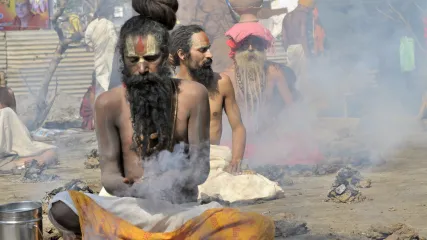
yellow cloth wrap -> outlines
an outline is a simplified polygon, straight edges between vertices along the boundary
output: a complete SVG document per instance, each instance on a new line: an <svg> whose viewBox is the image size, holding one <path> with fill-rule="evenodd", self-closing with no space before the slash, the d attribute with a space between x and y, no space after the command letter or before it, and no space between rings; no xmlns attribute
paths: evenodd
<svg viewBox="0 0 427 240"><path fill-rule="evenodd" d="M82 32L82 29L80 21L79 16L75 14L70 14L69 17L69 22L71 26L70 33L72 34L76 32Z"/></svg>
<svg viewBox="0 0 427 240"><path fill-rule="evenodd" d="M144 240L157 240L180 239L196 240L203 239L224 239L247 240L273 240L275 233L274 222L269 218L256 213L246 212L240 212L239 210L228 208L219 208L207 210L199 216L188 221L181 227L175 231L166 233L153 233L147 232L111 214L97 204L91 198L80 192L72 191L68 191L79 214L80 223L83 239L90 239L94 238L99 239Z"/></svg>
<svg viewBox="0 0 427 240"><path fill-rule="evenodd" d="M298 3L298 4L308 7L313 7L314 5L314 0L299 0Z"/></svg>

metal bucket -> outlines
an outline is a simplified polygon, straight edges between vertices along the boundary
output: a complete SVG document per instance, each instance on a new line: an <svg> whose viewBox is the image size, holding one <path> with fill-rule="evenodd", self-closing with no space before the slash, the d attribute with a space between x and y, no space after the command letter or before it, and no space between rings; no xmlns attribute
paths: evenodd
<svg viewBox="0 0 427 240"><path fill-rule="evenodd" d="M18 202L0 205L0 240L43 240L42 211L42 205L40 202L26 201L21 201L23 202Z"/></svg>

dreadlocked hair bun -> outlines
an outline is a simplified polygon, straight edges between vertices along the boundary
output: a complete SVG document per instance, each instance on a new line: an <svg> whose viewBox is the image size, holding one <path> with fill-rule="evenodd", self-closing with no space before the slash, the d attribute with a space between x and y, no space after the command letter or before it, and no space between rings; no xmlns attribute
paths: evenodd
<svg viewBox="0 0 427 240"><path fill-rule="evenodd" d="M176 13L178 9L179 5L178 0L132 0L132 6L134 10L142 16L151 19L164 25L168 30L172 30L176 23Z"/></svg>

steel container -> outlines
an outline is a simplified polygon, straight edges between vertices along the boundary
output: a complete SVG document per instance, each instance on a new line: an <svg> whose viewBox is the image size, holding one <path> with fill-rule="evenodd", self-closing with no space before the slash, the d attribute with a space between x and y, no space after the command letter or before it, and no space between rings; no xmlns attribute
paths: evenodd
<svg viewBox="0 0 427 240"><path fill-rule="evenodd" d="M18 202L0 205L0 240L43 240L42 212L42 205L40 202L26 201L21 201L23 202Z"/></svg>

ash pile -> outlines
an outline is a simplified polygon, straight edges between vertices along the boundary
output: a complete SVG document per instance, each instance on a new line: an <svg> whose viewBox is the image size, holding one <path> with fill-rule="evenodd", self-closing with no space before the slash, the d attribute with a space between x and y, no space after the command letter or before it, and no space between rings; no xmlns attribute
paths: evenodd
<svg viewBox="0 0 427 240"><path fill-rule="evenodd" d="M45 197L44 197L42 201L43 207L43 213L47 215L47 210L50 202L53 197L60 192L73 190L71 191L77 191L81 192L86 193L96 194L96 192L89 187L88 184L81 180L77 179L74 179L67 183L63 186L55 189L49 192L48 191Z"/></svg>
<svg viewBox="0 0 427 240"><path fill-rule="evenodd" d="M362 233L363 236L365 236L370 239L375 240L426 240L426 238L420 237L416 230L404 224L400 223L396 224L395 224L388 226L379 225L371 226L366 233Z"/></svg>
<svg viewBox="0 0 427 240"><path fill-rule="evenodd" d="M21 181L24 182L34 183L35 182L47 182L59 180L61 178L57 175L44 173L49 167L51 165L45 164L39 164L37 160L32 160L32 161L25 163L25 167L21 171Z"/></svg>
<svg viewBox="0 0 427 240"><path fill-rule="evenodd" d="M298 236L303 236L309 233L310 231L305 221L302 221L296 218L295 214L291 213L284 213L284 212L273 215L270 215L271 213L270 211L263 213L265 215L269 215L273 219L275 226L275 239L286 239Z"/></svg>
<svg viewBox="0 0 427 240"><path fill-rule="evenodd" d="M360 188L367 188L371 187L371 180L363 178L359 171L354 169L350 167L344 167L337 172L336 178L329 193L328 193L326 201L330 201L338 203L352 203L364 201L367 198L361 194Z"/></svg>
<svg viewBox="0 0 427 240"><path fill-rule="evenodd" d="M99 156L97 149L92 149L88 155L86 155L87 159L84 163L86 169L96 169L100 167Z"/></svg>
<svg viewBox="0 0 427 240"><path fill-rule="evenodd" d="M46 193L46 195L42 200L42 207L45 221L44 219L43 235L44 239L54 240L63 239L61 233L51 224L46 215L48 211L49 204L53 197L60 192L72 190L74 191L78 191L86 193L96 194L97 192L93 191L86 183L82 181L77 179L73 179L62 187L57 188L51 191Z"/></svg>
<svg viewBox="0 0 427 240"><path fill-rule="evenodd" d="M303 165L299 164L291 166L287 165L268 165L258 166L252 169L257 173L260 174L272 181L278 182L279 186L284 187L293 185L292 177L307 177L324 175L333 174L337 172L341 168L346 165L341 162L339 163L324 164L310 165Z"/></svg>
<svg viewBox="0 0 427 240"><path fill-rule="evenodd" d="M285 219L281 220L276 220L274 221L275 225L275 238L288 238L293 236L297 236L307 234L309 231L308 227L306 222L293 220L291 219Z"/></svg>
<svg viewBox="0 0 427 240"><path fill-rule="evenodd" d="M281 165L262 165L264 166L259 166L252 169L258 174L262 175L271 181L277 182L278 183L280 187L289 186L293 185L293 182L291 178L290 180L291 172L290 167Z"/></svg>

